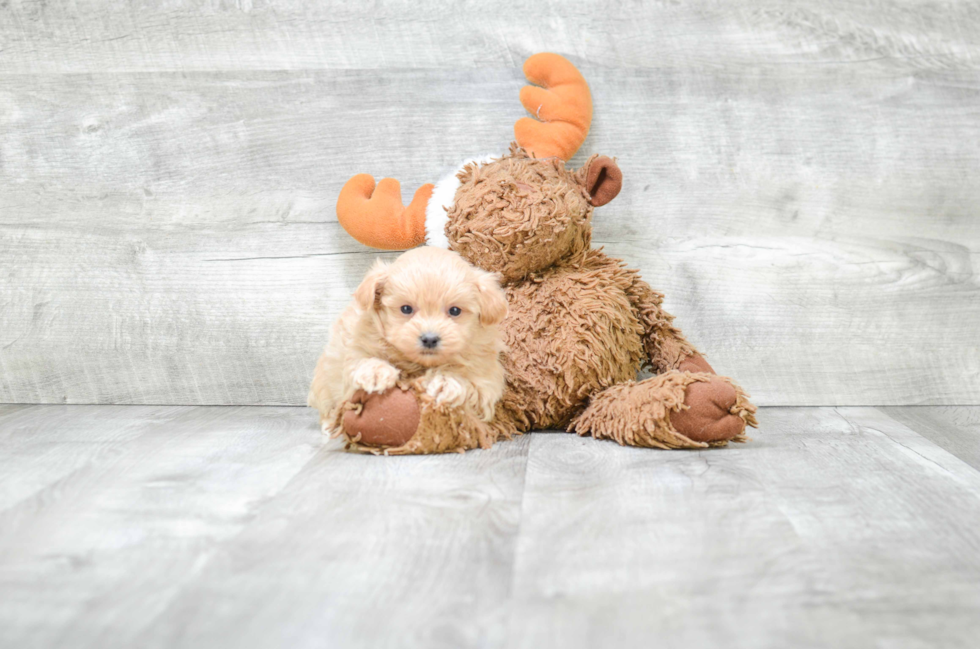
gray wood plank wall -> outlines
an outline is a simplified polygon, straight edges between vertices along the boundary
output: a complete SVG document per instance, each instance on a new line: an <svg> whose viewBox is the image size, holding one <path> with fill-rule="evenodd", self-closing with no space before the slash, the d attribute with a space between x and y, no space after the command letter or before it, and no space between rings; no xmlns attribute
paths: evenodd
<svg viewBox="0 0 980 649"><path fill-rule="evenodd" d="M402 179L405 194L438 176L463 156L506 148L519 108L520 64L532 52L552 49L571 58L593 84L594 128L576 163L592 151L617 156L627 182L619 199L597 213L595 238L667 294L668 308L721 372L733 375L766 405L978 404L980 396L980 3L862 1L633 3L543 2L350 4L341 2L197 3L33 3L0 3L0 402L216 404L301 404L312 367L330 326L375 254L351 241L336 224L333 205L343 181L358 171Z"/></svg>

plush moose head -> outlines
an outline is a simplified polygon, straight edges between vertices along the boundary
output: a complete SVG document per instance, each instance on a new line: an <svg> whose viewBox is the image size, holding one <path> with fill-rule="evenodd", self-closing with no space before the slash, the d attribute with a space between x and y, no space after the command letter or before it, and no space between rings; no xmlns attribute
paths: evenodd
<svg viewBox="0 0 980 649"><path fill-rule="evenodd" d="M609 201L618 193L621 183L621 172L610 158L593 156L583 168L575 172L566 170L563 160L556 157L541 159L531 157L515 144L508 156L482 165L471 162L459 175L460 184L448 214L446 231L449 247L483 269L500 273L505 282L517 280L549 267L565 258L579 255L591 247L591 219L593 207Z"/></svg>
<svg viewBox="0 0 980 649"><path fill-rule="evenodd" d="M588 250L591 243L591 219L593 208L611 201L621 189L622 173L611 158L593 155L579 171L566 170L565 163L577 150L588 134L592 115L591 95L586 81L571 63L556 54L544 53L532 56L524 63L525 76L537 86L525 86L519 95L523 106L537 118L523 117L515 123L515 140L507 156L469 161L436 185L422 185L407 208L401 202L399 182L388 177L376 185L370 174L355 175L343 188L337 204L338 221L359 242L381 249L403 249L426 243L448 247L485 270L499 272L505 282L518 280Z"/></svg>

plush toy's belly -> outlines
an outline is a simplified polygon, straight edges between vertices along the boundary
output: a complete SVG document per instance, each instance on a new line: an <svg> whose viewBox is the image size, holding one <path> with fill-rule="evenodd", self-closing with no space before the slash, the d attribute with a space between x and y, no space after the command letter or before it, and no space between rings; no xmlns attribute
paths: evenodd
<svg viewBox="0 0 980 649"><path fill-rule="evenodd" d="M509 383L502 404L519 429L564 428L584 406L591 395L607 387L635 378L643 360L642 328L624 290L629 281L617 266L604 266L550 273L544 279L526 281L507 288L510 313L502 325L509 350L505 363Z"/></svg>

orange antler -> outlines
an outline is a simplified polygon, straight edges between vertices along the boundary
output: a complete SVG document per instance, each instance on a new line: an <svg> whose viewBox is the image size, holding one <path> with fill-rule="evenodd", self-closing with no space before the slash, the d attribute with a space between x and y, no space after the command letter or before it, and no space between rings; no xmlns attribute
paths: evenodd
<svg viewBox="0 0 980 649"><path fill-rule="evenodd" d="M409 206L405 208L401 199L400 183L396 179L386 178L375 186L375 179L370 174L358 174L347 181L340 193L337 204L338 221L347 232L358 241L368 246L388 250L400 250L417 246L425 242L425 211L434 186L430 184L422 185L416 192Z"/></svg>
<svg viewBox="0 0 980 649"><path fill-rule="evenodd" d="M574 65L562 56L551 53L539 53L528 58L523 67L526 79L537 86L524 86L520 93L520 100L524 107L538 119L523 117L515 123L514 131L517 143L531 155L539 158L557 156L565 160L572 157L584 141L589 131L592 117L592 104L590 90L584 78Z"/></svg>

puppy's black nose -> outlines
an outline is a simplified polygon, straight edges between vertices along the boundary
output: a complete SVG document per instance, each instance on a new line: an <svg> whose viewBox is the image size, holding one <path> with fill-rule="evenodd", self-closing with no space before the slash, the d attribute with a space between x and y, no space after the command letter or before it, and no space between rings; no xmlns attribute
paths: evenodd
<svg viewBox="0 0 980 649"><path fill-rule="evenodd" d="M433 349L437 347L441 340L440 335L431 332L427 332L420 335L419 340L423 347L427 349Z"/></svg>

